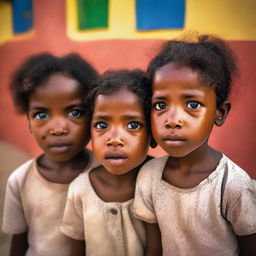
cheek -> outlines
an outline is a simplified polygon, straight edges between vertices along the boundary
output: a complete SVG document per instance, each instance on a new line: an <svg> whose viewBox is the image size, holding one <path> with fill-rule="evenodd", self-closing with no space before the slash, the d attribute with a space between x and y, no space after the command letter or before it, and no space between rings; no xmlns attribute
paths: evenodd
<svg viewBox="0 0 256 256"><path fill-rule="evenodd" d="M133 140L133 143L131 145L133 146L131 150L135 153L133 154L141 157L141 156L146 154L149 146L149 138L148 134L144 134L138 137L135 137ZM130 140L131 141L132 143L132 140Z"/></svg>
<svg viewBox="0 0 256 256"><path fill-rule="evenodd" d="M92 149L94 153L96 156L100 156L103 155L104 140L103 136L98 136L100 135L96 134L92 131L91 136L92 141L91 142Z"/></svg>
<svg viewBox="0 0 256 256"><path fill-rule="evenodd" d="M157 116L156 114L151 116L151 128L153 137L158 137L156 136L160 135L162 128L164 125L164 119L163 121L164 117L162 116Z"/></svg>
<svg viewBox="0 0 256 256"><path fill-rule="evenodd" d="M191 134L191 136L195 138L200 137L208 137L210 135L212 128L214 124L214 121L213 123L212 119L207 118L204 118L197 120L193 122L190 122Z"/></svg>

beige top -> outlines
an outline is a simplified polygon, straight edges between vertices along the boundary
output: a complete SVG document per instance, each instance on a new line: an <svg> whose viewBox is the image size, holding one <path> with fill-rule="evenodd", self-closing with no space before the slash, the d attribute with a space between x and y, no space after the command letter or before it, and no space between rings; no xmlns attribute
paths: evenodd
<svg viewBox="0 0 256 256"><path fill-rule="evenodd" d="M162 236L163 255L201 256L209 256L224 255L231 256L239 254L239 248L236 240L236 236L250 235L256 233L256 181L251 179L248 174L225 156L223 156L214 172L213 172L197 186L189 189L184 189L178 188L162 180L162 174L169 156L165 156L147 162L142 168L138 176L134 204L134 211L137 217L147 222L154 223L158 221Z"/></svg>
<svg viewBox="0 0 256 256"><path fill-rule="evenodd" d="M69 255L70 250L69 239L60 232L60 226L67 196L68 184L59 184L47 181L39 172L37 167L36 158L28 161L15 170L9 177L7 185L4 210L3 225L3 231L10 234L19 234L29 230L28 236L29 246L26 256L62 256ZM90 158L87 169L88 168L95 165L96 162L90 153Z"/></svg>
<svg viewBox="0 0 256 256"><path fill-rule="evenodd" d="M133 199L125 202L106 202L99 198L92 186L89 177L89 172L86 172L77 177L69 188L68 197L64 213L63 222L61 229L66 235L79 240L85 240L86 244L86 256L104 256L108 255L115 256L142 256L145 243L145 233L143 223L139 220L135 218L132 212L131 207Z"/></svg>

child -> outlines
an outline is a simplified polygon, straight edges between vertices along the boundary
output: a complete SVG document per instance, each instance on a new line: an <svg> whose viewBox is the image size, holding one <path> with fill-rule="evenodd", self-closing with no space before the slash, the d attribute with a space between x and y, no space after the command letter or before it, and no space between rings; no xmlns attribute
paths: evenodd
<svg viewBox="0 0 256 256"><path fill-rule="evenodd" d="M208 139L214 125L221 126L224 122L230 109L230 104L227 98L230 92L232 77L236 72L236 66L231 51L223 40L209 35L201 35L195 42L183 41L170 41L165 44L160 52L150 63L147 71L152 84L152 131L154 139L169 155L152 160L144 165L138 177L134 203L134 212L138 218L150 223L158 223L162 237L163 255L240 255L256 255L256 183L240 168L224 155L208 145Z"/></svg>
<svg viewBox="0 0 256 256"><path fill-rule="evenodd" d="M89 83L98 77L93 67L76 54L70 54L60 58L54 56L50 54L39 54L26 60L16 72L12 80L11 88L15 104L21 112L27 115L30 130L42 150L43 154L23 164L10 175L7 186L3 222L3 231L13 235L10 255L32 255L43 256L70 255L71 241L59 231L59 225L61 221L66 200L68 185L72 180L82 172L96 165L96 160L93 159L91 151L84 149L89 140L89 131L87 126L83 100L90 88Z"/></svg>
<svg viewBox="0 0 256 256"><path fill-rule="evenodd" d="M135 187L136 178L141 165L148 159L147 154L150 138L149 133L150 98L143 71L137 70L131 71L125 70L106 72L96 83L97 87L92 90L86 101L91 110L89 114L91 121L91 132L93 153L101 165L79 176L70 187L61 229L66 235L78 240L85 240L86 248L86 255L103 256L107 255L116 256L142 256L145 243L145 234L143 223L134 217L131 210ZM149 249L155 255L162 255L159 248ZM74 247L73 255L80 255ZM153 248L154 241L150 244Z"/></svg>

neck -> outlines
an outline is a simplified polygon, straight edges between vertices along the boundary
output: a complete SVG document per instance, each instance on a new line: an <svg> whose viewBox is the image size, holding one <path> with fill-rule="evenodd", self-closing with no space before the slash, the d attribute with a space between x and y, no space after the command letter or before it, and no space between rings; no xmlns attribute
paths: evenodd
<svg viewBox="0 0 256 256"><path fill-rule="evenodd" d="M104 176L104 180L108 182L110 184L115 187L130 186L134 186L134 184L135 184L138 172L139 172L140 166L135 168L124 174L118 175L110 173L104 166L101 166L102 173Z"/></svg>
<svg viewBox="0 0 256 256"><path fill-rule="evenodd" d="M44 154L39 157L37 162L40 167L45 169L48 170L56 170L54 171L62 170L62 171L66 169L73 170L83 170L86 166L88 162L89 158L88 152L87 150L83 150L80 152L75 156L71 159L66 161L58 162L54 161Z"/></svg>
<svg viewBox="0 0 256 256"><path fill-rule="evenodd" d="M213 169L216 167L221 157L221 153L211 148L207 143L189 154L183 157L172 157L171 155L168 161L168 166L172 168L179 169L184 172L190 172L196 170L201 170L203 171Z"/></svg>

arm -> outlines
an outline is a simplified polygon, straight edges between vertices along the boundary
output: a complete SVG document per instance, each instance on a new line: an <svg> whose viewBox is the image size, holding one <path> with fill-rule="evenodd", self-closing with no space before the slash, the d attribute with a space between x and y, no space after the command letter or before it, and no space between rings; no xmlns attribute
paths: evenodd
<svg viewBox="0 0 256 256"><path fill-rule="evenodd" d="M238 241L240 248L240 255L243 256L255 256L256 254L256 232L255 234L243 236L238 236Z"/></svg>
<svg viewBox="0 0 256 256"><path fill-rule="evenodd" d="M20 234L14 235L13 235L11 243L10 252L9 256L23 256L25 255L28 248L28 240L27 238L28 232L25 232Z"/></svg>
<svg viewBox="0 0 256 256"><path fill-rule="evenodd" d="M154 224L149 223L145 223L146 237L146 246L144 254L144 256L158 256L162 255L161 235L158 225L159 224L152 223Z"/></svg>
<svg viewBox="0 0 256 256"><path fill-rule="evenodd" d="M79 240L71 239L70 237L71 249L71 256L86 256L85 247L85 241L83 240Z"/></svg>

